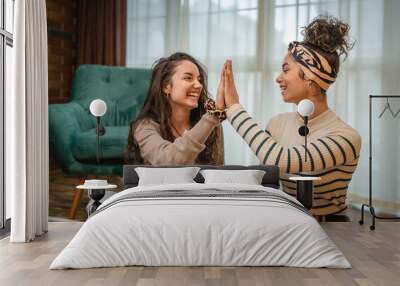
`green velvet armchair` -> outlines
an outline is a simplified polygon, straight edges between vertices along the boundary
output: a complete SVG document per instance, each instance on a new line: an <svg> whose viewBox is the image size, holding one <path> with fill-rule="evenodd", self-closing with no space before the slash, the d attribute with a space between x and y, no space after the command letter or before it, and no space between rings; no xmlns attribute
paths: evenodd
<svg viewBox="0 0 400 286"><path fill-rule="evenodd" d="M86 175L101 175L122 174L123 158L128 136L130 121L134 119L142 106L146 96L151 73L149 69L142 69L93 65L81 65L75 72L69 103L63 104L49 104L49 129L50 151L65 172ZM89 107L91 101L98 98L104 100L107 105L107 112L101 119L101 125L105 126L106 131L104 135L100 137L100 164L96 164L96 118L90 114Z"/></svg>

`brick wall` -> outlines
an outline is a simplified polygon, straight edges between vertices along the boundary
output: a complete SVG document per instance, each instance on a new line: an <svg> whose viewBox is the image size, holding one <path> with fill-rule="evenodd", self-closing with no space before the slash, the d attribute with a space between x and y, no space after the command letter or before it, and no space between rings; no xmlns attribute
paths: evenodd
<svg viewBox="0 0 400 286"><path fill-rule="evenodd" d="M73 74L76 68L76 51L77 37L76 33L77 27L77 0L46 0L47 12L48 42L49 86L49 103L58 103L67 102L70 94Z"/></svg>

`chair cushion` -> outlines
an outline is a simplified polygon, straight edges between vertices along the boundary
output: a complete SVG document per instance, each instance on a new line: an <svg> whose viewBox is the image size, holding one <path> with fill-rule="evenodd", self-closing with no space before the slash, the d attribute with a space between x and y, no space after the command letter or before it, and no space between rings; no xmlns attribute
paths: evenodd
<svg viewBox="0 0 400 286"><path fill-rule="evenodd" d="M129 126L105 126L106 131L104 135L100 137L99 151L100 157L100 163L102 159L123 159L124 155L124 151L127 144L128 135L129 131ZM82 161L95 161L97 157L97 144L96 133L95 128L87 131L78 133L74 137L72 143L72 151L73 155L77 160Z"/></svg>

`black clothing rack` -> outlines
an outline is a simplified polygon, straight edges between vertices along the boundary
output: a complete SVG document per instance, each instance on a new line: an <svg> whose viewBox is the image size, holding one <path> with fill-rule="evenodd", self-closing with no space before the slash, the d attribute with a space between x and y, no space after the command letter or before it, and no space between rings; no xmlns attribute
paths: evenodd
<svg viewBox="0 0 400 286"><path fill-rule="evenodd" d="M383 217L376 215L375 210L372 203L372 100L378 98L382 99L383 98L389 99L390 98L400 98L400 95L369 95L369 203L367 204L362 204L361 211L361 218L359 222L361 226L364 222L364 209L365 207L369 208L370 213L372 217L372 225L370 225L370 229L373 230L375 229L375 219L391 220L395 220L400 219L400 217L392 216L394 217Z"/></svg>

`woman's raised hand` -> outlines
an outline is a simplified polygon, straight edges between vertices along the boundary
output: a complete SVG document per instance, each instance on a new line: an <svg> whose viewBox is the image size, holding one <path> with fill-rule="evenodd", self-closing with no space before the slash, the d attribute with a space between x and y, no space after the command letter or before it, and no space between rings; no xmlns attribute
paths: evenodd
<svg viewBox="0 0 400 286"><path fill-rule="evenodd" d="M225 91L225 84L224 75L226 63L225 63L221 71L219 84L217 89L216 104L216 108L219 110L225 110L225 101L224 97Z"/></svg>
<svg viewBox="0 0 400 286"><path fill-rule="evenodd" d="M224 94L225 104L227 108L228 108L233 105L239 103L239 97L236 88L234 80L234 78L232 66L232 60L227 60L224 66L224 70L222 78L224 79Z"/></svg>

